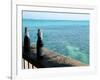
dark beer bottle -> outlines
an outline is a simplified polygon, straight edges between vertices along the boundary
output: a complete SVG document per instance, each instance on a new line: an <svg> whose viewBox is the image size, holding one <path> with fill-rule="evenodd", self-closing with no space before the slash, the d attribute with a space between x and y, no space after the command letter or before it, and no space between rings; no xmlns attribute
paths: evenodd
<svg viewBox="0 0 100 80"><path fill-rule="evenodd" d="M42 31L41 33L40 29L38 29L37 38L37 58L38 60L44 58L40 55L42 55L42 49L43 45L42 38Z"/></svg>
<svg viewBox="0 0 100 80"><path fill-rule="evenodd" d="M30 50L30 40L28 32L27 27L25 27L25 31L24 42L24 50L25 52L29 52Z"/></svg>

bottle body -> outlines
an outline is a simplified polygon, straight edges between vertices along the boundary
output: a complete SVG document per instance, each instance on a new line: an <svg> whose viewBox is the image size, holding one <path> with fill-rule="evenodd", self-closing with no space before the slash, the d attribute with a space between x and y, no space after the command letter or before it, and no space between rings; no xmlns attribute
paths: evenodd
<svg viewBox="0 0 100 80"><path fill-rule="evenodd" d="M30 50L30 38L29 37L27 28L25 26L25 30L24 43L24 52L29 52Z"/></svg>
<svg viewBox="0 0 100 80"><path fill-rule="evenodd" d="M37 59L41 59L42 58L41 54L42 56L42 49L43 45L41 33L40 29L38 29L37 38Z"/></svg>

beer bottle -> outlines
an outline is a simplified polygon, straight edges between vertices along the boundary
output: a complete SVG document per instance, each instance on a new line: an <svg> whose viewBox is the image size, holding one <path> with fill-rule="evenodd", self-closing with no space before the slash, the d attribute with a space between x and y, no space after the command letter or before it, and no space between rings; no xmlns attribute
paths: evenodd
<svg viewBox="0 0 100 80"><path fill-rule="evenodd" d="M24 42L24 50L25 52L29 52L30 50L30 40L28 31L27 27L25 27L25 31Z"/></svg>

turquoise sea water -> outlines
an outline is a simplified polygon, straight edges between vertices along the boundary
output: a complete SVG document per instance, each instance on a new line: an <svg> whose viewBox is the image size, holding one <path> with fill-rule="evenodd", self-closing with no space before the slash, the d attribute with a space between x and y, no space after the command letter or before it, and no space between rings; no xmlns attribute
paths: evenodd
<svg viewBox="0 0 100 80"><path fill-rule="evenodd" d="M36 43L37 39L37 29L40 28L42 30L43 34L43 39L44 47L48 48L48 49L58 53L65 56L68 56L75 59L87 64L89 64L89 21L78 21L72 20L74 21L70 20L34 20L28 19L24 19L22 20L23 24L22 22L23 29L22 34L24 38L24 28L28 26L29 32L31 43Z"/></svg>

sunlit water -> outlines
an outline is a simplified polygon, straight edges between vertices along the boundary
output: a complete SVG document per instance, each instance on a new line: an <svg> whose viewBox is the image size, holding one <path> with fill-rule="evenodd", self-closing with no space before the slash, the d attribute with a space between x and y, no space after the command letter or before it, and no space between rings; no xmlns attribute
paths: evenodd
<svg viewBox="0 0 100 80"><path fill-rule="evenodd" d="M60 20L34 20L24 19L23 22L23 38L24 36L24 28L27 27L28 27L29 31L30 38L31 42L32 43L36 44L37 38L37 29L40 28L42 30L43 34L43 39L44 47L48 48L48 49L58 53L59 54L66 56L68 56L75 59L87 64L89 64L89 21L76 21Z"/></svg>

